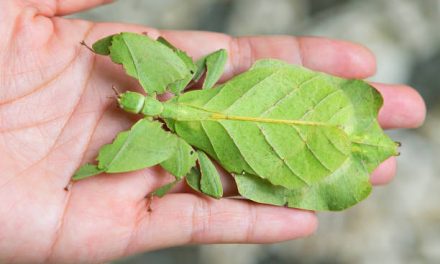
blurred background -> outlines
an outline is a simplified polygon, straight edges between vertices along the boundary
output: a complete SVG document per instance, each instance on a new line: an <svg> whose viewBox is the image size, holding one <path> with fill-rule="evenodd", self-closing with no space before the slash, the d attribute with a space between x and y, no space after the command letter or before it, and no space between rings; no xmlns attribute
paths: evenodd
<svg viewBox="0 0 440 264"><path fill-rule="evenodd" d="M75 15L80 18L98 21L115 21L142 24L158 28L206 30L223 32L235 35L274 34L316 35L355 41L368 47L376 54L378 62L378 72L371 80L389 83L408 83L419 90L428 103L428 116L425 124L421 129L393 131L389 132L395 140L403 142L397 176L394 182L384 187L377 187L368 199L352 209L339 213L319 213L320 225L318 232L310 238L270 245L213 245L182 247L150 252L117 261L113 263L209 263L213 264L314 263L440 263L440 158L440 29L440 0L238 0L126 0Z"/></svg>

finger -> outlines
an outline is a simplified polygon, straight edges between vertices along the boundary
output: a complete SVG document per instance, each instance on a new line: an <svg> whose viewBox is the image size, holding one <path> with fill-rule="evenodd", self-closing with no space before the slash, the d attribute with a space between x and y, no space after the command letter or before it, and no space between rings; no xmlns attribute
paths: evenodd
<svg viewBox="0 0 440 264"><path fill-rule="evenodd" d="M55 14L55 15L59 16L66 15L93 8L98 6L111 3L115 0L79 0L71 1L59 0L55 0L56 5Z"/></svg>
<svg viewBox="0 0 440 264"><path fill-rule="evenodd" d="M392 181L396 173L397 164L396 159L395 157L390 157L392 158L387 159L374 170L370 177L370 182L374 185L383 185L387 184Z"/></svg>
<svg viewBox="0 0 440 264"><path fill-rule="evenodd" d="M96 25L95 31L100 33L96 35L92 35L89 41L94 41L102 37L122 31L147 32L150 37L155 38L162 36L179 48L187 52L196 59L219 49L227 49L229 57L224 74L223 81L249 68L256 60L264 58L273 58L304 66L315 70L325 72L347 78L365 78L375 74L376 64L373 54L367 48L349 42L313 37L275 36L263 36L234 38L225 34L210 32L188 31L159 31L155 29L131 25L101 23Z"/></svg>
<svg viewBox="0 0 440 264"><path fill-rule="evenodd" d="M48 0L44 1L38 0L29 0L26 2L34 3L38 8L40 13L46 16L61 16L70 14L89 9L96 7L100 5L107 4L112 2L115 0L67 0L69 1L63 0Z"/></svg>
<svg viewBox="0 0 440 264"><path fill-rule="evenodd" d="M421 126L425 120L426 112L426 107L423 99L417 91L410 87L403 85L387 85L374 83L373 85L382 95L384 99L384 104L379 113L378 119L382 127L386 129L393 128L415 128Z"/></svg>
<svg viewBox="0 0 440 264"><path fill-rule="evenodd" d="M151 203L151 211L146 210L145 199L140 199L132 192L137 190L129 182L140 184L139 180L128 178L123 182L123 175L115 175L113 179L95 178L91 180L82 181L73 186L61 223L56 232L57 237L51 248L48 260L59 260L50 262L63 262L64 259L81 263L87 260L97 262L132 254L136 252L192 243L265 243L282 241L305 236L313 233L317 225L317 218L312 212L294 209L257 204L241 200L224 199L220 200L199 197L191 194L169 194L162 198L154 198Z"/></svg>
<svg viewBox="0 0 440 264"><path fill-rule="evenodd" d="M293 64L301 65L316 70L347 78L365 78L374 74L376 69L375 58L369 50L361 46L348 42L315 37L271 36L265 36L243 37L233 38L227 35L217 33L188 31L162 31L158 32L181 48L190 52L193 56L197 58L216 50L220 49L224 49L228 50L229 57L229 62L226 67L225 77L228 78L246 70L258 59L271 58L283 60Z"/></svg>
<svg viewBox="0 0 440 264"><path fill-rule="evenodd" d="M283 241L306 236L312 234L317 226L317 220L315 214L309 211L258 204L241 200L226 199L218 200L197 197L191 194L171 194L161 199L155 199L152 204L152 211L149 216L148 220L138 225L130 242L129 254L141 251L178 245L205 243L270 243ZM151 241L154 237L155 247L151 248Z"/></svg>
<svg viewBox="0 0 440 264"><path fill-rule="evenodd" d="M303 37L297 39L300 47L299 53L302 59L302 64L307 67L315 70L324 72L346 78L355 78L362 79L370 77L374 75L376 71L376 60L374 54L364 46L345 41L314 37Z"/></svg>

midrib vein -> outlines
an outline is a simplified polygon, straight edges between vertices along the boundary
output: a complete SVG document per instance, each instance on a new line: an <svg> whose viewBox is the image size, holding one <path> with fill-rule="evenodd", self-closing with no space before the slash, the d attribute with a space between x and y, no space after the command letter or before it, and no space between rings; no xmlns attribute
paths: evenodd
<svg viewBox="0 0 440 264"><path fill-rule="evenodd" d="M222 120L226 120L245 121L249 122L268 123L282 124L302 126L316 126L329 127L340 128L334 124L329 124L321 122L308 121L300 120L294 120L276 119L260 117L255 117L241 116L226 114L208 110L201 107L196 106L187 104L180 103L181 104L193 108L197 110L206 112L212 114L208 118L200 119L176 120L179 121L194 121L209 120L213 121Z"/></svg>
<svg viewBox="0 0 440 264"><path fill-rule="evenodd" d="M293 120L275 119L259 117L249 117L243 116L227 115L219 113L212 113L210 117L211 120L227 120L244 121L262 123L286 124L288 125L307 126L314 126L333 127L337 127L336 125L326 124L327 123L309 121L297 120Z"/></svg>

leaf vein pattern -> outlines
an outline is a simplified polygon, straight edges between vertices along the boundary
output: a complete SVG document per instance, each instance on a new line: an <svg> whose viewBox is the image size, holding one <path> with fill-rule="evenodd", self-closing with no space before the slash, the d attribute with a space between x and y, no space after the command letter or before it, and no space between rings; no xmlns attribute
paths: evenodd
<svg viewBox="0 0 440 264"><path fill-rule="evenodd" d="M378 148L380 147L383 148L389 147L387 145L379 144L373 144L365 142L353 140L350 141L355 144L368 146Z"/></svg>
<svg viewBox="0 0 440 264"><path fill-rule="evenodd" d="M228 136L234 144L234 145L237 149L244 162L252 169L254 173L257 173L257 171L247 159L246 161L246 157L243 154L241 150L235 140L229 132L227 128L226 128L222 122L218 122L225 131ZM239 172L237 173L241 173L243 172Z"/></svg>
<svg viewBox="0 0 440 264"><path fill-rule="evenodd" d="M274 72L273 72L268 75L251 87L246 91L243 93L235 100L228 106L224 109L221 111L225 112L235 105L244 98L251 92L258 88L259 85L275 75L276 73L277 75L278 71Z"/></svg>
<svg viewBox="0 0 440 264"><path fill-rule="evenodd" d="M316 110L317 107L324 102L339 92L341 91L339 90L335 90L325 96L312 106L312 108L307 110L299 119L300 120L302 120L308 116L306 115L308 115Z"/></svg>
<svg viewBox="0 0 440 264"><path fill-rule="evenodd" d="M263 127L262 129L261 125L257 124L257 126L260 132L268 145L272 148L274 152L277 156L289 170L292 174L303 182L308 186L310 186L309 182L308 182L296 172L293 169L286 161L285 158L283 158L276 148L272 144L269 139L267 134L265 133Z"/></svg>
<svg viewBox="0 0 440 264"><path fill-rule="evenodd" d="M332 172L332 170L325 165L322 161L312 149L308 143L308 142L304 137L304 136L301 132L296 126L292 126L298 134L301 139L307 148L308 150L312 155L318 162L318 163L324 167L327 171Z"/></svg>
<svg viewBox="0 0 440 264"><path fill-rule="evenodd" d="M318 78L319 76L317 75L299 84L297 88L290 91L277 101L270 107L260 114L260 116L266 115L267 114L274 110L278 105L282 103L286 100L288 99L302 88L304 87L304 85Z"/></svg>
<svg viewBox="0 0 440 264"><path fill-rule="evenodd" d="M129 133L129 131L126 131L121 133L126 133L128 134L126 139L122 146L119 148L117 153L116 154L107 165L104 169L110 168L114 161L118 159L121 154L127 147L131 141L132 134Z"/></svg>
<svg viewBox="0 0 440 264"><path fill-rule="evenodd" d="M202 122L200 122L203 133L205 134L213 151L218 160L219 159L218 156L217 150L216 150L208 133L207 132L207 131L204 125L204 122L200 121Z"/></svg>
<svg viewBox="0 0 440 264"><path fill-rule="evenodd" d="M332 116L328 121L330 123L334 120L336 116L340 114L341 112L345 110L351 106L352 105L348 104L347 105L343 107L338 109Z"/></svg>
<svg viewBox="0 0 440 264"><path fill-rule="evenodd" d="M122 39L126 46L128 51L129 51L130 56L132 61L133 61L133 64L135 68L137 77L139 77L139 66L136 60L130 47L124 38L122 38Z"/></svg>
<svg viewBox="0 0 440 264"><path fill-rule="evenodd" d="M324 136L327 138L330 143L334 148L336 150L341 154L345 156L346 155L348 154L345 153L337 147L331 139L332 138L330 138L326 135Z"/></svg>
<svg viewBox="0 0 440 264"><path fill-rule="evenodd" d="M220 91L215 94L213 94L213 96L206 102L200 107L198 108L202 109L206 109L205 107L215 98L220 95L226 90L228 90L224 88L226 87L216 87L211 89L217 89Z"/></svg>

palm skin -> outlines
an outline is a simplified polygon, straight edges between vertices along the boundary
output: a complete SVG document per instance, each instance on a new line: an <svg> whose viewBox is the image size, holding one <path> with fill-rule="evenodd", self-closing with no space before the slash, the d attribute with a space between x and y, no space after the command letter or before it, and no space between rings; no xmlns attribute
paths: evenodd
<svg viewBox="0 0 440 264"><path fill-rule="evenodd" d="M375 63L371 53L359 46L344 42L317 38L271 37L253 37L234 39L222 34L203 32L173 32L122 24L99 24L83 21L65 19L59 16L97 5L103 1L62 1L48 0L20 1L0 2L0 32L3 39L0 43L0 203L0 262L100 262L141 251L192 243L266 243L286 240L309 235L315 230L317 223L315 215L308 211L254 204L246 201L229 199L215 200L198 196L181 186L175 192L153 202L151 213L146 208L145 194L171 180L171 176L156 167L132 173L98 176L73 184L67 193L64 189L75 170L82 164L93 159L101 145L110 142L116 133L129 127L133 121L129 116L116 108L113 100L106 98L112 95L110 87L114 85L128 89L139 89L137 82L126 76L122 69L105 58L93 54L78 43L82 40L91 43L101 37L122 31L147 32L153 37L161 35L196 58L220 48L228 49L230 57L224 80L244 70L256 59L266 57L279 58L311 68L348 78L366 78L374 73ZM423 122L425 111L423 100L413 89L405 86L375 84L386 100L379 117L381 124L386 128L417 127ZM395 159L385 161L371 177L374 184L386 183L392 178L395 168ZM236 194L229 177L225 176L226 193Z"/></svg>

